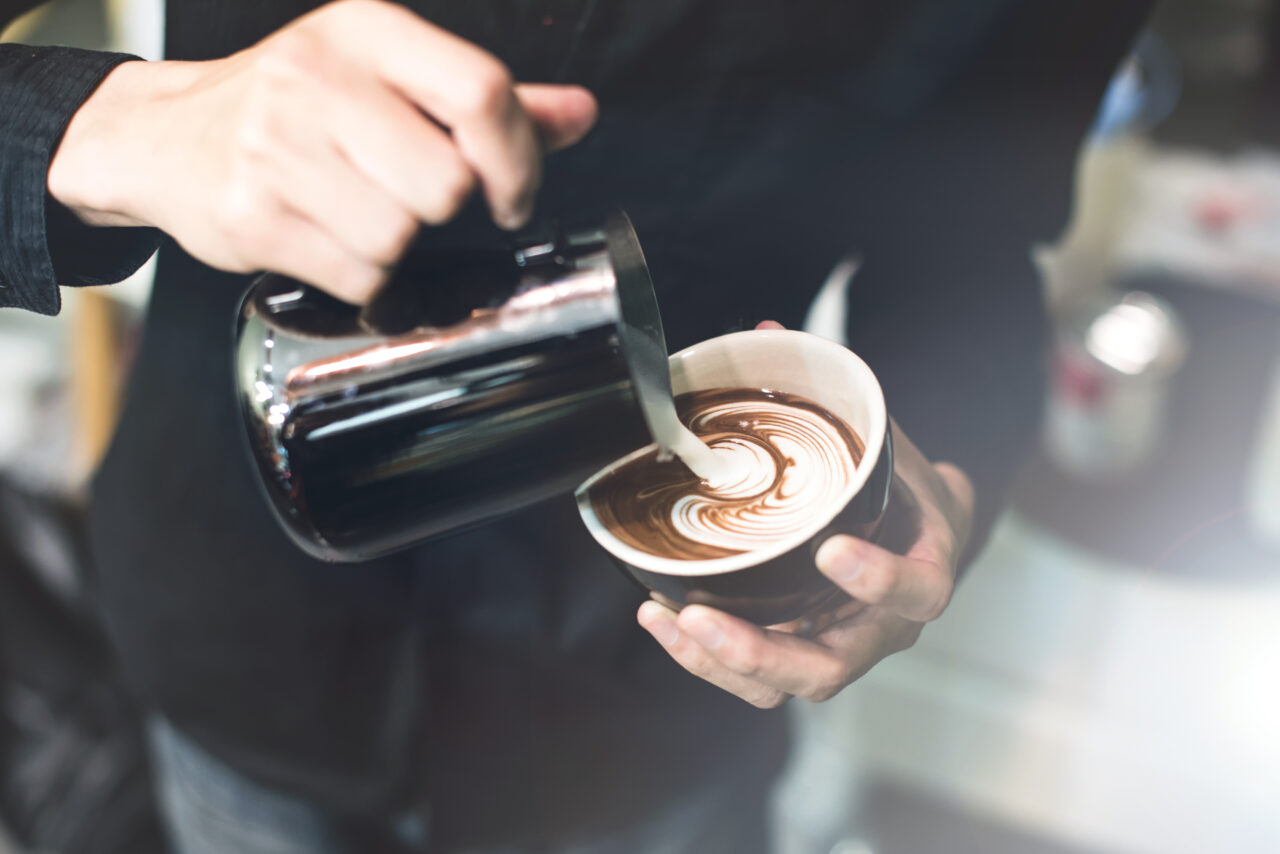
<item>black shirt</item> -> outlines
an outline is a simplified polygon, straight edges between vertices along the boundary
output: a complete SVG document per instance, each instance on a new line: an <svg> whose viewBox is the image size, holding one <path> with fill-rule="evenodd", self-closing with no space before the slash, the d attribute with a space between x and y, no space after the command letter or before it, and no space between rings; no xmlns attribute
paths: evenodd
<svg viewBox="0 0 1280 854"><path fill-rule="evenodd" d="M549 159L540 212L585 212L617 204L629 211L649 257L672 349L770 317L796 327L827 271L850 250L865 260L849 294L849 341L880 376L892 414L930 457L960 463L978 484L980 542L1039 413L1046 325L1028 249L1056 235L1067 213L1074 156L1102 90L1147 7L1141 0L894 2L807 0L494 0L413 3L424 16L497 53L519 79L581 82L600 98L600 124L582 144ZM119 431L96 481L93 521L103 609L130 676L146 700L215 753L250 775L353 814L427 796L441 831L472 839L487 835L562 836L620 823L713 778L729 757L749 756L762 775L777 767L784 743L782 714L758 711L682 672L633 621L639 597L583 533L570 500L552 501L481 529L363 566L321 565L293 549L269 516L240 443L230 367L230 327L246 278L210 270L165 239L145 333ZM160 238L151 231L83 228L43 192L48 160L70 116L121 56L1 45L0 59L0 303L56 312L58 286L112 282L136 266ZM170 0L166 52L176 59L218 58L252 43L317 4L300 0L266 3ZM482 210L423 237L448 242L485 233Z"/></svg>

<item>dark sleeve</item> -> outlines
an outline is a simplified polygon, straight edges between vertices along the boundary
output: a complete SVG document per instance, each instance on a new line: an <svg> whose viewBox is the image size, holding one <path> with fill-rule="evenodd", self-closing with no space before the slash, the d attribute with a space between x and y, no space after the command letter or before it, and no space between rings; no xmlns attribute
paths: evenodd
<svg viewBox="0 0 1280 854"><path fill-rule="evenodd" d="M1087 3L1023 3L1014 11L997 17L948 81L900 129L863 194L881 200L881 218L863 246L864 262L850 289L848 333L851 348L865 357L882 380L890 413L930 459L956 463L975 481L977 503L974 533L965 563L984 545L1013 475L1038 432L1044 396L1049 331L1039 281L1031 259L1033 244L1054 240L1069 216L1076 156L1108 82L1144 19L1148 3L1107 0Z"/></svg>
<svg viewBox="0 0 1280 854"><path fill-rule="evenodd" d="M142 265L158 246L159 233L151 229L127 228L94 228L85 225L47 194L47 175L50 161L74 113L117 65L136 57L59 47L34 47L0 43L0 306L23 308L44 314L56 314L61 306L58 286L102 284L122 280Z"/></svg>

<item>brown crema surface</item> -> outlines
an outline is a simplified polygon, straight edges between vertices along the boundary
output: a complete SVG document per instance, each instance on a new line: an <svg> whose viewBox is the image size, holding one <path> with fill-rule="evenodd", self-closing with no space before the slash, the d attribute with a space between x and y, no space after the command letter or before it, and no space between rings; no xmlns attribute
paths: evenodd
<svg viewBox="0 0 1280 854"><path fill-rule="evenodd" d="M720 388L681 394L674 399L680 420L713 449L722 446L749 447L756 471L740 485L717 489L698 479L679 459L661 460L656 449L626 464L594 484L587 494L599 522L621 542L655 556L684 560L707 560L740 554L751 549L727 547L722 540L743 533L761 547L796 533L818 508L805 507L815 501L815 490L803 488L815 479L798 466L796 456L833 485L846 486L864 452L863 442L845 422L823 407L801 396L767 389ZM688 535L687 530L707 531L709 542ZM817 441L823 436L835 436L832 442Z"/></svg>

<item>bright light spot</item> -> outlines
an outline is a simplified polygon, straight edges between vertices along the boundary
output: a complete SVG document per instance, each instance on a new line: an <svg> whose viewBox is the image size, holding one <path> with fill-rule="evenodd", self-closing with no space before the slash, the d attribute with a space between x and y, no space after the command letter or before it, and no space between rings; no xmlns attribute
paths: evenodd
<svg viewBox="0 0 1280 854"><path fill-rule="evenodd" d="M1090 352L1101 361L1118 371L1131 375L1140 374L1149 367L1159 354L1164 330L1160 319L1149 310L1138 306L1121 304L1097 319L1088 330L1087 345Z"/></svg>

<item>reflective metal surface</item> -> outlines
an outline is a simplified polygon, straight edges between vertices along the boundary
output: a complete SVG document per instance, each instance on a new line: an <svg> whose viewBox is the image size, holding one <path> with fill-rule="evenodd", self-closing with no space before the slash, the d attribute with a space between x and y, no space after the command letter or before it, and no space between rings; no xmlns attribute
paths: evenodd
<svg viewBox="0 0 1280 854"><path fill-rule="evenodd" d="M666 353L651 284L631 226L619 213L601 229L566 234L550 233L513 248L489 251L462 250L410 257L374 304L358 310L286 277L265 276L245 295L237 332L237 381L249 444L271 504L288 533L305 551L327 560L363 560L483 521L574 488L601 465L650 441L645 414L671 406L669 381L655 393L654 369L639 366L657 358L666 380Z"/></svg>

